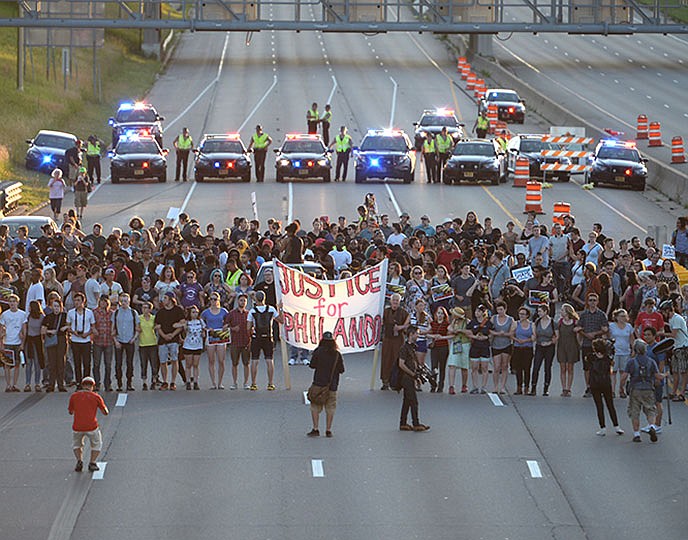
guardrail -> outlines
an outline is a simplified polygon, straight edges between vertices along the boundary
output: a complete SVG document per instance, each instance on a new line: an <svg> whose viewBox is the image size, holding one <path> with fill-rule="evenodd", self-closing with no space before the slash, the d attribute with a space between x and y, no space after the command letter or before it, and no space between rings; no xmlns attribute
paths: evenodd
<svg viewBox="0 0 688 540"><path fill-rule="evenodd" d="M22 197L22 183L17 181L6 181L4 182L0 182L0 212L3 213L12 210L17 207Z"/></svg>

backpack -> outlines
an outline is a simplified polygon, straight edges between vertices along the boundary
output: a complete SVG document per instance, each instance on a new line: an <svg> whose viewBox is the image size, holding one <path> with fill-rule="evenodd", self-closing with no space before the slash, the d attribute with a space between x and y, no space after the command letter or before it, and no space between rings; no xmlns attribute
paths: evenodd
<svg viewBox="0 0 688 540"><path fill-rule="evenodd" d="M258 311L256 306L251 311L254 323L254 328L255 336L261 338L271 339L272 315L268 306L264 306L266 310L262 311Z"/></svg>
<svg viewBox="0 0 688 540"><path fill-rule="evenodd" d="M632 378L634 379L633 386L640 390L650 390L654 388L654 381L650 362L647 360L641 364L636 357L632 360L634 362Z"/></svg>

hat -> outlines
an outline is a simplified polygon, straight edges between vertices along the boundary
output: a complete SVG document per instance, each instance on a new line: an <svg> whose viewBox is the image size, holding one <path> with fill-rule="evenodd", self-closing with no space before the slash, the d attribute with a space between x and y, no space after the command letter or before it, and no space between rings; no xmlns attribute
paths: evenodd
<svg viewBox="0 0 688 540"><path fill-rule="evenodd" d="M87 171L88 170L84 167L79 167L78 172L79 173L86 173Z"/></svg>
<svg viewBox="0 0 688 540"><path fill-rule="evenodd" d="M406 212L402 212L400 215L400 217L404 217L408 218L411 216Z"/></svg>
<svg viewBox="0 0 688 540"><path fill-rule="evenodd" d="M328 331L324 331L326 332L323 332L322 337L321 339L324 341L334 341L334 338L332 332Z"/></svg>
<svg viewBox="0 0 688 540"><path fill-rule="evenodd" d="M455 307L450 310L451 315L452 315L458 318L465 318L465 310L460 307Z"/></svg>
<svg viewBox="0 0 688 540"><path fill-rule="evenodd" d="M163 295L166 297L173 298L171 299L176 299L176 296L174 292L172 291L168 291Z"/></svg>
<svg viewBox="0 0 688 540"><path fill-rule="evenodd" d="M424 220L428 220L429 222L429 218L430 219L428 215L424 215L419 219Z"/></svg>
<svg viewBox="0 0 688 540"><path fill-rule="evenodd" d="M669 300L664 300L664 301L660 303L659 308L661 310L669 309L673 309L673 301L668 299Z"/></svg>
<svg viewBox="0 0 688 540"><path fill-rule="evenodd" d="M314 244L316 247L320 247L324 245L326 241L324 238L319 238L315 240Z"/></svg>
<svg viewBox="0 0 688 540"><path fill-rule="evenodd" d="M84 377L81 381L81 385L88 384L94 385L96 384L94 379L92 377L88 376L86 377Z"/></svg>
<svg viewBox="0 0 688 540"><path fill-rule="evenodd" d="M592 272L596 272L597 268L594 262L587 262L585 265L585 269L586 269Z"/></svg>
<svg viewBox="0 0 688 540"><path fill-rule="evenodd" d="M115 274L116 272L114 268L107 268L104 273L105 274Z"/></svg>
<svg viewBox="0 0 688 540"><path fill-rule="evenodd" d="M263 242L263 246L269 246L270 250L271 249L274 247L274 243L273 241L269 239L265 239Z"/></svg>

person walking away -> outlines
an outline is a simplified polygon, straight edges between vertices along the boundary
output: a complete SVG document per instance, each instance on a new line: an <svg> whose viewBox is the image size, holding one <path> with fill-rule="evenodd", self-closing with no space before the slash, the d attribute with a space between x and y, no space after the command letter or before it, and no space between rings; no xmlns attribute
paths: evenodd
<svg viewBox="0 0 688 540"><path fill-rule="evenodd" d="M558 340L558 333L553 320L550 316L550 309L549 304L544 303L537 306L537 319L534 326L536 340L534 360L531 378L531 395L536 395L536 392L540 369L544 362L544 372L545 376L543 392L542 396L549 396L549 387L551 383L552 367L555 351L555 347Z"/></svg>
<svg viewBox="0 0 688 540"><path fill-rule="evenodd" d="M94 378L86 377L81 380L80 390L70 396L68 411L74 418L72 426L73 434L73 451L76 458L75 472L83 471L84 439L88 438L91 449L90 459L88 467L89 471L98 471L97 459L102 449L102 434L97 419L97 411L99 410L107 416L109 411L101 396L94 391L95 383Z"/></svg>
<svg viewBox="0 0 688 540"><path fill-rule="evenodd" d="M82 293L74 293L73 298L75 307L69 310L67 314L66 322L69 327L70 337L70 344L73 356L75 376L76 381L80 381L84 377L90 376L91 362L91 336L95 327L95 319L92 311L86 307L85 295Z"/></svg>
<svg viewBox="0 0 688 540"><path fill-rule="evenodd" d="M656 348L659 343L657 340L657 332L654 327L648 326L643 332L643 340L647 345L647 356L656 362L660 373L666 373L667 352L657 352ZM654 388L656 413L655 418L655 430L657 434L662 432L663 403L664 397L664 389L667 383L666 378L670 376L667 374L662 382L655 384ZM649 433L650 425L648 424L639 430L644 433ZM670 395L666 399L672 399ZM623 366L620 371L623 372Z"/></svg>
<svg viewBox="0 0 688 540"><path fill-rule="evenodd" d="M451 155L453 148L453 138L448 133L446 127L442 127L441 133L437 135L436 140L435 140L437 149L436 180L438 183L442 181L444 167Z"/></svg>
<svg viewBox="0 0 688 540"><path fill-rule="evenodd" d="M606 405L616 433L623 436L624 432L619 426L617 415L613 402L612 389L611 371L613 363L613 359L609 353L607 342L603 339L595 339L592 344L592 353L588 355L587 362L590 367L590 388L596 408L600 430L595 433L599 436L606 436L605 417L603 399Z"/></svg>
<svg viewBox="0 0 688 540"><path fill-rule="evenodd" d="M68 392L64 385L65 381L65 372L67 341L66 333L69 328L67 321L66 315L63 310L63 306L62 302L59 298L52 301L50 305L52 311L45 316L41 329L42 334L46 348L46 353L48 361L49 373L47 392L53 392L57 383L59 392Z"/></svg>
<svg viewBox="0 0 688 540"><path fill-rule="evenodd" d="M130 305L130 296L126 293L122 293L119 298L119 306L112 315L112 331L115 350L115 368L117 383L117 391L122 392L122 365L123 355L126 356L126 391L135 391L132 383L134 375L134 369L133 362L135 349L135 345L139 332L139 318L138 314Z"/></svg>
<svg viewBox="0 0 688 540"><path fill-rule="evenodd" d="M325 109L320 121L321 123L322 135L325 146L329 146L330 142L330 132L329 132L332 119L331 105L326 103Z"/></svg>
<svg viewBox="0 0 688 540"><path fill-rule="evenodd" d="M199 365L204 346L206 325L203 320L199 318L199 308L194 305L186 309L186 315L184 323L177 323L177 326L181 324L184 329L184 339L182 348L182 352L186 363L186 370L189 375L186 384L186 390L200 390L199 382ZM225 389L221 385L219 389Z"/></svg>
<svg viewBox="0 0 688 540"><path fill-rule="evenodd" d="M252 383L250 389L255 392L258 389L256 381L261 352L263 353L266 363L268 379L267 390L274 391L276 387L273 382L274 372L274 362L273 358L274 344L272 337L272 323L275 319L280 325L283 321L282 308L278 310L271 306L265 305L265 294L261 291L255 293L255 305L248 313L247 318L248 330L252 334L251 345L251 377Z"/></svg>
<svg viewBox="0 0 688 540"><path fill-rule="evenodd" d="M317 129L319 121L319 117L318 106L316 102L314 102L309 110L307 110L306 116L307 124L307 128L308 134L317 134Z"/></svg>
<svg viewBox="0 0 688 540"><path fill-rule="evenodd" d="M472 131L475 132L478 138L485 138L490 128L490 122L487 116L487 111L483 109L480 113L473 126Z"/></svg>
<svg viewBox="0 0 688 540"><path fill-rule="evenodd" d="M517 380L517 386L516 395L527 394L530 381L530 373L533 357L534 326L530 321L530 312L528 308L522 306L518 311L518 320L514 334L514 345L512 361L512 367L515 372Z"/></svg>
<svg viewBox="0 0 688 540"><path fill-rule="evenodd" d="M390 306L386 308L383 313L382 329L383 335L381 350L381 367L380 376L382 383L381 390L389 390L390 377L393 364L398 361L399 355L399 351L404 342L403 331L410 325L410 315L405 309L401 307L401 296L397 293L393 293L390 298Z"/></svg>
<svg viewBox="0 0 688 540"><path fill-rule="evenodd" d="M437 167L437 151L434 136L430 133L426 133L425 139L423 143L422 150L428 183L433 183L437 181L436 177Z"/></svg>
<svg viewBox="0 0 688 540"><path fill-rule="evenodd" d="M87 163L87 172L90 184L94 184L96 180L99 185L101 182L101 158L102 150L101 141L94 135L90 135L87 140L87 147L86 151Z"/></svg>
<svg viewBox="0 0 688 540"><path fill-rule="evenodd" d="M41 374L46 366L44 354L44 345L41 333L41 329L43 322L45 316L40 302L33 300L29 305L27 320L27 334L25 344L26 367L25 374L26 378L24 392L31 392L31 380L33 374L34 380L34 388L36 392L41 392Z"/></svg>
<svg viewBox="0 0 688 540"><path fill-rule="evenodd" d="M335 182L340 180L345 182L346 180L348 169L348 165L352 149L352 137L348 134L346 126L341 126L339 133L335 137L333 143L329 147L331 150L333 147L336 153L336 158Z"/></svg>
<svg viewBox="0 0 688 540"><path fill-rule="evenodd" d="M139 326L138 330L139 340L138 347L141 369L142 390L147 391L148 387L146 382L148 369L150 366L150 389L155 390L158 377L159 369L157 338L155 330L155 318L152 313L154 305L150 302L144 302L141 307L142 312L139 318Z"/></svg>
<svg viewBox="0 0 688 540"><path fill-rule="evenodd" d="M176 390L176 379L179 368L179 336L184 329L176 324L183 322L185 317L184 310L177 304L175 292L169 291L163 294L162 307L155 315L155 329L158 335L158 353L162 378L162 383L159 390L163 391L168 389L172 391ZM171 371L171 378L169 384L167 378L169 364Z"/></svg>
<svg viewBox="0 0 688 540"><path fill-rule="evenodd" d="M193 146L193 141L191 136L190 136L188 128L184 127L181 134L177 135L173 142L176 155L176 165L175 180L177 183L180 179L180 171L184 182L187 182L188 163L189 155Z"/></svg>
<svg viewBox="0 0 688 540"><path fill-rule="evenodd" d="M322 336L317 348L313 351L310 364L311 369L315 370L313 377L313 384L323 387L330 386L327 401L323 404L315 404L311 402L310 407L313 428L307 435L312 438L320 435L319 428L319 417L324 407L326 414L326 437L332 438L332 425L337 404L337 393L340 375L345 372L343 359L331 332L325 331Z"/></svg>
<svg viewBox="0 0 688 540"><path fill-rule="evenodd" d="M661 382L665 376L659 372L657 364L647 356L647 344L641 340L635 340L633 348L634 356L628 362L622 375L622 385L624 385L630 376L630 391L627 411L633 427L633 442L641 443L639 415L642 409L646 417L649 425L649 433L651 442L657 442L655 419L656 413L654 391L655 381Z"/></svg>
<svg viewBox="0 0 688 540"><path fill-rule="evenodd" d="M249 151L253 151L255 172L257 182L263 182L265 174L265 164L268 148L273 142L271 138L268 134L263 132L262 126L260 125L256 125L255 132L252 136L248 149Z"/></svg>
<svg viewBox="0 0 688 540"><path fill-rule="evenodd" d="M73 185L74 193L74 203L76 210L78 219L83 219L83 212L88 203L88 193L91 189L91 185L88 177L86 168L80 167Z"/></svg>
<svg viewBox="0 0 688 540"><path fill-rule="evenodd" d="M66 184L63 178L63 173L61 169L57 168L52 171L50 179L48 182L49 192L49 197L51 209L53 212L53 217L55 221L59 220L61 216L62 200L63 202Z"/></svg>
<svg viewBox="0 0 688 540"><path fill-rule="evenodd" d="M4 366L4 370L6 382L6 392L21 392L17 386L21 364L20 355L24 347L27 331L27 313L19 309L19 296L12 294L8 297L9 310L4 311L0 316L0 331L2 334L3 351L11 352L13 358L5 360Z"/></svg>
<svg viewBox="0 0 688 540"><path fill-rule="evenodd" d="M400 420L400 425L399 429L402 431L416 431L420 432L429 430L431 426L421 424L419 420L419 407L415 385L416 371L416 349L415 344L418 337L418 329L413 326L409 326L406 330L406 337L404 342L398 352L398 357L397 361L400 372L401 382L401 388L403 391L403 397ZM409 410L411 412L412 426L407 423Z"/></svg>

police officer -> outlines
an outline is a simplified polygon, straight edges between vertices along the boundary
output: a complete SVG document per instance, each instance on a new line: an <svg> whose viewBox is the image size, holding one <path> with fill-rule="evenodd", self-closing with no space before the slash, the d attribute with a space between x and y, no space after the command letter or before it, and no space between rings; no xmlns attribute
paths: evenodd
<svg viewBox="0 0 688 540"><path fill-rule="evenodd" d="M255 172L257 182L263 182L265 173L265 163L268 147L273 142L271 138L268 134L263 132L261 125L257 125L248 147L249 151L253 150L254 156Z"/></svg>
<svg viewBox="0 0 688 540"><path fill-rule="evenodd" d="M434 137L431 133L426 133L425 141L423 143L422 151L424 159L428 183L433 183L437 181L437 150Z"/></svg>
<svg viewBox="0 0 688 540"><path fill-rule="evenodd" d="M437 167L436 178L437 182L441 181L443 173L443 168L450 156L453 148L453 138L448 133L446 127L442 127L441 133L437 135L435 142L437 149Z"/></svg>
<svg viewBox="0 0 688 540"><path fill-rule="evenodd" d="M187 182L187 172L189 155L193 145L193 141L189 133L188 128L184 127L181 134L174 139L173 144L176 151L176 164L175 181L179 181L180 177L180 169L183 173L183 181Z"/></svg>
<svg viewBox="0 0 688 540"><path fill-rule="evenodd" d="M348 170L348 164L352 147L352 138L347 132L347 128L341 125L339 134L335 136L333 143L329 147L330 149L334 148L337 156L336 166L335 181L337 181L341 178L345 182ZM343 173L340 177L340 172L343 168Z"/></svg>
<svg viewBox="0 0 688 540"><path fill-rule="evenodd" d="M87 140L87 147L86 151L87 163L87 172L90 184L94 184L94 172L96 175L98 184L101 184L101 166L100 162L101 154L101 141L94 135L90 135Z"/></svg>
<svg viewBox="0 0 688 540"><path fill-rule="evenodd" d="M317 129L320 117L317 109L318 107L317 103L314 102L311 107L307 112L306 117L308 129L308 134L317 134Z"/></svg>
<svg viewBox="0 0 688 540"><path fill-rule="evenodd" d="M506 130L502 130L498 136L496 137L496 141L498 144L501 151L506 152L507 150L508 140Z"/></svg>
<svg viewBox="0 0 688 540"><path fill-rule="evenodd" d="M321 119L322 131L322 135L325 146L329 146L330 142L330 135L329 131L332 117L331 106L330 104L326 104L324 112Z"/></svg>
<svg viewBox="0 0 688 540"><path fill-rule="evenodd" d="M478 138L485 138L489 130L490 126L490 122L487 116L487 111L483 110L478 117L474 123L473 130L476 134Z"/></svg>

